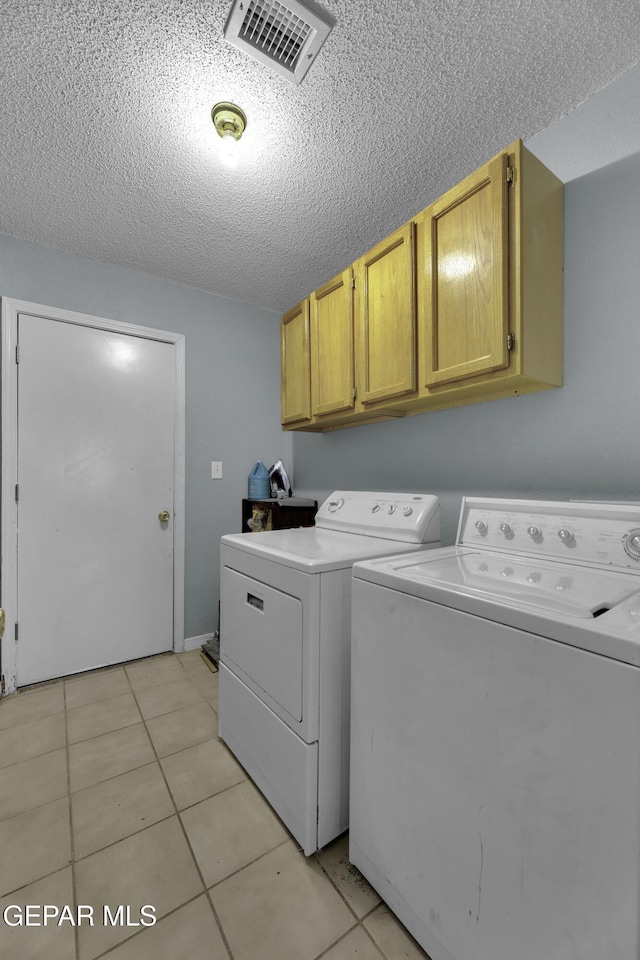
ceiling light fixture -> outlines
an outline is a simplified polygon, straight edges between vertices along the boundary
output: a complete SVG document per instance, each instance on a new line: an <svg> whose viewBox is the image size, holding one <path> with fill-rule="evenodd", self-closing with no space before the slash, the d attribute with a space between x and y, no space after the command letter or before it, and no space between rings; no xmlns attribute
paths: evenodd
<svg viewBox="0 0 640 960"><path fill-rule="evenodd" d="M237 105L227 102L219 102L212 107L211 117L217 133L221 139L221 158L228 166L235 167L238 161L238 143L243 134L247 124L246 114Z"/></svg>

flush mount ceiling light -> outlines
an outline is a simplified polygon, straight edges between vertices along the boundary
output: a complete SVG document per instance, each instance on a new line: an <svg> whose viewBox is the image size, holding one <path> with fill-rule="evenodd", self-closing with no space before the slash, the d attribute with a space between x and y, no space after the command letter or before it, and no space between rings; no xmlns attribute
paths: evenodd
<svg viewBox="0 0 640 960"><path fill-rule="evenodd" d="M324 13L320 14L311 10L298 0L289 0L285 3L278 0L235 0L224 31L225 39L255 59L267 65L296 84L301 82L333 26Z"/></svg>
<svg viewBox="0 0 640 960"><path fill-rule="evenodd" d="M219 102L212 107L211 117L217 133L222 140L221 147L221 155L224 162L230 166L236 166L238 158L237 145L247 125L247 119L245 113L235 104L228 102Z"/></svg>

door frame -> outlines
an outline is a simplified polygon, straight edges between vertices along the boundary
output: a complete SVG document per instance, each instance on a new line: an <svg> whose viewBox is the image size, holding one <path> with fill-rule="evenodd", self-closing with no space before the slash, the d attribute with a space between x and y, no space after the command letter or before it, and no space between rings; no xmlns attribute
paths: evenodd
<svg viewBox="0 0 640 960"><path fill-rule="evenodd" d="M16 354L18 339L18 314L26 314L172 344L174 348L176 376L175 417L174 495L173 651L180 652L184 649L184 569L185 547L185 339L184 335L6 297L2 297L1 306L2 338L1 383L1 488L0 499L1 521L0 549L1 563L1 602L6 618L5 636L2 640L2 694L15 692L17 676L17 643L15 639L18 593L17 571L18 549L17 506L15 494L17 480L18 402L18 384Z"/></svg>

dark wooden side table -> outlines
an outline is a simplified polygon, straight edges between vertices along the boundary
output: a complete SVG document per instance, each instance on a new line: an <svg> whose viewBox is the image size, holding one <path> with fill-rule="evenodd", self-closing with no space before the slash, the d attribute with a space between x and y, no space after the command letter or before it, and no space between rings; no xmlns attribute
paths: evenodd
<svg viewBox="0 0 640 960"><path fill-rule="evenodd" d="M282 499L270 498L255 500L246 498L242 500L242 532L246 532L251 529L246 521L253 520L256 509L259 513L259 520L262 530L271 530L313 526L318 505L316 500L301 498L292 497Z"/></svg>

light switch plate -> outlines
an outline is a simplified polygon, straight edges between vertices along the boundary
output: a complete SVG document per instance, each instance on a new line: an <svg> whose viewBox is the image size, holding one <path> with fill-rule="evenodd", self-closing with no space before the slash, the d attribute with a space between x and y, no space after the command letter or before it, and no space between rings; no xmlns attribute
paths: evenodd
<svg viewBox="0 0 640 960"><path fill-rule="evenodd" d="M223 477L222 468L222 461L211 461L211 479L219 479Z"/></svg>

